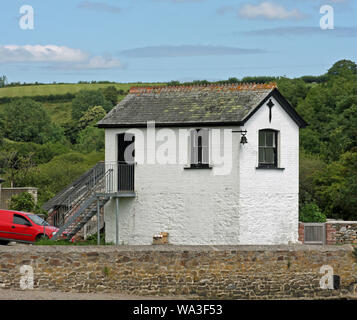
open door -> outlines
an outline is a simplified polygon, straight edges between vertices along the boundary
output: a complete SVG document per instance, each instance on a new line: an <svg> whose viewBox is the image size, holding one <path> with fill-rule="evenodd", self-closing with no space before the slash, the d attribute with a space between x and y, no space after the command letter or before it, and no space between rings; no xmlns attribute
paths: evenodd
<svg viewBox="0 0 357 320"><path fill-rule="evenodd" d="M132 134L124 133L118 135L118 192L130 191L134 191L135 170L135 136Z"/></svg>

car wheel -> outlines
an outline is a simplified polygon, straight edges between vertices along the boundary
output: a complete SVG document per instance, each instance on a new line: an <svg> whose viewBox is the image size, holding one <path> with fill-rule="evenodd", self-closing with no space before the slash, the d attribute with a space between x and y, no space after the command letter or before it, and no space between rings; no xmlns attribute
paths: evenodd
<svg viewBox="0 0 357 320"><path fill-rule="evenodd" d="M36 236L36 241L35 239L36 242L43 239L47 240L50 238L48 236L43 234L40 234Z"/></svg>
<svg viewBox="0 0 357 320"><path fill-rule="evenodd" d="M8 245L10 241L4 240L0 240L0 245Z"/></svg>

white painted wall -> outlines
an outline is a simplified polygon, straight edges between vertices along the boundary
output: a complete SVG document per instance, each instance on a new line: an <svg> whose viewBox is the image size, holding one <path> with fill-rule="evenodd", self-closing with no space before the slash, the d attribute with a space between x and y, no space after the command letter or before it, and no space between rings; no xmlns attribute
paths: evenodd
<svg viewBox="0 0 357 320"><path fill-rule="evenodd" d="M272 123L268 119L269 108L263 105L242 128L231 128L234 130L247 129L248 144L240 146L240 133L233 133L232 150L233 159L231 175L215 175L213 170L207 169L197 170L193 169L185 170L183 164L168 165L150 164L138 164L135 169L135 182L136 198L121 198L119 202L119 244L151 244L154 235L163 232L169 232L169 243L174 244L199 245L210 244L278 244L298 241L298 127L279 105L274 100ZM257 170L258 158L258 129L270 128L280 130L280 165L286 170ZM125 132L125 129L106 129L105 139L106 145L106 161L117 161L117 134ZM115 242L115 200L111 200L105 207L106 241ZM136 147L138 148L140 139L136 139ZM143 129L145 139L148 131ZM178 128L173 128L178 137Z"/></svg>
<svg viewBox="0 0 357 320"><path fill-rule="evenodd" d="M241 147L239 154L239 177L241 187L239 197L240 227L240 234L239 243L244 244L285 244L298 241L298 203L299 181L299 128L296 124L280 106L276 100L272 99L275 105L272 109L272 121L269 123L269 109L265 104L247 121L246 126L248 143ZM258 131L262 129L273 129L279 131L278 138L278 166L285 170L267 169L255 169L258 165Z"/></svg>

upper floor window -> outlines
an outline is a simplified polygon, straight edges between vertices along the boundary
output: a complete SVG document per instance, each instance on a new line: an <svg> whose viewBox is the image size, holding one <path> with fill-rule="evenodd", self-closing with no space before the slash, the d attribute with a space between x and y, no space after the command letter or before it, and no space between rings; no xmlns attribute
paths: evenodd
<svg viewBox="0 0 357 320"><path fill-rule="evenodd" d="M259 167L272 168L278 168L278 145L277 147L278 139L278 131L273 130L269 129L259 130Z"/></svg>
<svg viewBox="0 0 357 320"><path fill-rule="evenodd" d="M191 149L191 159L190 168L209 168L209 129L195 129L190 131Z"/></svg>

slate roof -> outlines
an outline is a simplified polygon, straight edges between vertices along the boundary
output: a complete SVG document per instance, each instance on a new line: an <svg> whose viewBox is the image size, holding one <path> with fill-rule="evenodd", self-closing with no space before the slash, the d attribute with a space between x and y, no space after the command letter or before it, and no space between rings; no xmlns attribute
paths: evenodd
<svg viewBox="0 0 357 320"><path fill-rule="evenodd" d="M241 125L259 105L275 91L277 91L275 82L268 84L243 84L221 85L188 86L166 87L135 87L131 89L128 95L97 124L99 128L120 127L137 127L146 126L148 121L155 121L155 126L183 126L192 124L209 125L230 125L234 124Z"/></svg>

